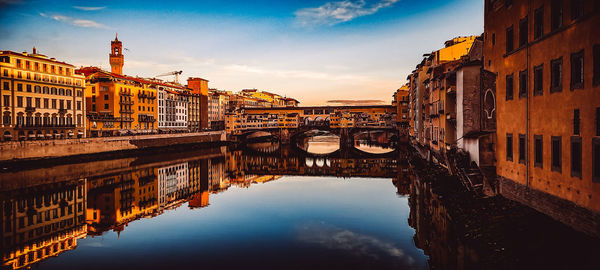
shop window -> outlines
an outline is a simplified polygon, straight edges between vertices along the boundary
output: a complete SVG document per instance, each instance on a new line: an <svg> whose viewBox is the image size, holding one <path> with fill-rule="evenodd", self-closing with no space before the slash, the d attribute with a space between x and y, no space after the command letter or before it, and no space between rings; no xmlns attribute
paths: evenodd
<svg viewBox="0 0 600 270"><path fill-rule="evenodd" d="M580 135L580 125L581 121L580 116L580 110L578 109L574 109L573 120L573 135Z"/></svg>

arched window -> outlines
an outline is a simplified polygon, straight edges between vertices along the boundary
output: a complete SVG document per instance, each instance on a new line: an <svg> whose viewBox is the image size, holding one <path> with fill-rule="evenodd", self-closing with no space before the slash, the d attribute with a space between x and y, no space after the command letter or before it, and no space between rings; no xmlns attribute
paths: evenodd
<svg viewBox="0 0 600 270"><path fill-rule="evenodd" d="M3 117L3 124L4 126L8 126L11 125L12 120L11 113L9 112L4 112Z"/></svg>
<svg viewBox="0 0 600 270"><path fill-rule="evenodd" d="M23 126L24 124L24 117L22 113L19 113L17 116L17 126Z"/></svg>
<svg viewBox="0 0 600 270"><path fill-rule="evenodd" d="M56 95L57 93L57 88L53 87L51 89L51 94Z"/></svg>
<svg viewBox="0 0 600 270"><path fill-rule="evenodd" d="M59 90L58 94L61 95L65 95L65 89L61 88L59 88L58 92Z"/></svg>
<svg viewBox="0 0 600 270"><path fill-rule="evenodd" d="M45 86L43 88L43 94L49 94L49 87Z"/></svg>
<svg viewBox="0 0 600 270"><path fill-rule="evenodd" d="M38 85L37 84L34 88L34 92L37 93L41 93L41 87Z"/></svg>

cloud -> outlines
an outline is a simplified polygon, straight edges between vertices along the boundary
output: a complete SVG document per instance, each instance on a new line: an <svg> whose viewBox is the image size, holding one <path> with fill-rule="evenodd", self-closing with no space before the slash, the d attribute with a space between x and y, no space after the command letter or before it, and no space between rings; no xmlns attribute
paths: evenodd
<svg viewBox="0 0 600 270"><path fill-rule="evenodd" d="M72 7L79 10L88 11L94 11L101 10L106 8L105 6L99 7L95 7L79 6L74 6Z"/></svg>
<svg viewBox="0 0 600 270"><path fill-rule="evenodd" d="M409 269L414 267L415 260L394 244L376 237L359 233L353 231L322 223L314 222L310 222L297 227L297 240L301 242L317 245L327 249L341 251L363 259L368 258L378 260L386 260L403 269Z"/></svg>
<svg viewBox="0 0 600 270"><path fill-rule="evenodd" d="M81 19L60 15L51 15L44 13L40 13L41 16L44 17L52 19L57 21L66 23L75 26L89 28L94 28L107 29L110 27L107 27L107 26L92 20Z"/></svg>
<svg viewBox="0 0 600 270"><path fill-rule="evenodd" d="M313 8L306 8L298 10L295 13L297 23L302 26L331 25L349 21L358 17L374 14L379 10L383 8L389 7L399 1L397 0L377 0L377 2L369 4L364 0L343 0L345 1L328 2L321 6Z"/></svg>

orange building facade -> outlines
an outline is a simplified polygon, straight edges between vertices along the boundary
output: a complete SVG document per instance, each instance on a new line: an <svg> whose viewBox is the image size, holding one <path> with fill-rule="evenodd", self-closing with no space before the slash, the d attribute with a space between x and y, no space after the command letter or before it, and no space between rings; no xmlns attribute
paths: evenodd
<svg viewBox="0 0 600 270"><path fill-rule="evenodd" d="M485 5L484 68L496 74L497 104L497 144L496 151L498 179L515 182L526 187L573 203L577 206L600 213L600 34L600 2L591 0L579 1L526 1L522 0L508 1L487 0Z"/></svg>

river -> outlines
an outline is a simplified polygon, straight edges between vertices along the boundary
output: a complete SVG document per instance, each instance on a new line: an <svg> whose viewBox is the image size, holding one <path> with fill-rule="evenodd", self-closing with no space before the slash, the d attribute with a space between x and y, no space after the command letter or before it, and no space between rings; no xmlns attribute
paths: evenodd
<svg viewBox="0 0 600 270"><path fill-rule="evenodd" d="M0 175L3 266L8 269L28 268L41 269L237 269L500 269L541 268L583 269L598 265L599 240L586 236L526 207L502 198L478 200L456 192L460 185L432 182L412 171L407 158L410 148L393 149L388 146L379 146L371 141L354 145L359 151L339 152L339 142L326 137L310 138L297 147L265 142L234 149L223 147L99 159L65 163L37 164L25 168L6 167Z"/></svg>

